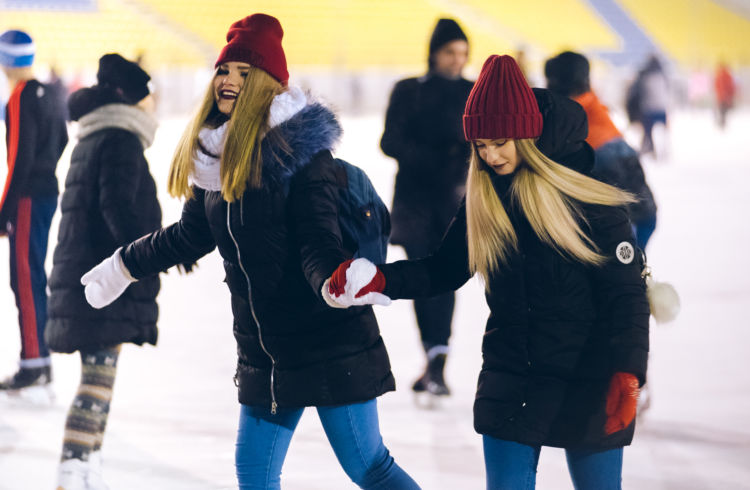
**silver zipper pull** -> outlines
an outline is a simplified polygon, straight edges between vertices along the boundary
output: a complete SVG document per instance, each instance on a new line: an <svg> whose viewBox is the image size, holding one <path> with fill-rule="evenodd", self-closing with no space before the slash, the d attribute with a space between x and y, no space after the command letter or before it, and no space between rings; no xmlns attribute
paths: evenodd
<svg viewBox="0 0 750 490"><path fill-rule="evenodd" d="M274 415L277 413L277 403L274 401L272 401L271 406L271 414Z"/></svg>

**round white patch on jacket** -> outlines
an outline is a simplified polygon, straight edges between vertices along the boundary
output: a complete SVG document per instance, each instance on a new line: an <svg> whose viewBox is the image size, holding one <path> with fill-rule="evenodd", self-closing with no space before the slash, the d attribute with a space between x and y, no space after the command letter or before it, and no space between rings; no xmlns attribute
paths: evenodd
<svg viewBox="0 0 750 490"><path fill-rule="evenodd" d="M628 241L624 241L617 245L616 252L616 256L619 261L624 264L629 264L634 260L635 252L633 247Z"/></svg>

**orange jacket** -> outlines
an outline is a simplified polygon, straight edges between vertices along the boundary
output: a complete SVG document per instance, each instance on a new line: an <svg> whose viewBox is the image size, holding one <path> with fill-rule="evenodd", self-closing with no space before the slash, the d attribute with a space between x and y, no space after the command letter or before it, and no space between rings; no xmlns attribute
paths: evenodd
<svg viewBox="0 0 750 490"><path fill-rule="evenodd" d="M730 105L733 103L736 89L733 78L727 67L722 65L719 68L716 74L714 82L717 99L719 103Z"/></svg>
<svg viewBox="0 0 750 490"><path fill-rule="evenodd" d="M607 107L603 105L592 91L590 91L572 98L584 108L588 119L589 132L586 140L595 150L616 138L622 138L622 135L611 120L609 116Z"/></svg>

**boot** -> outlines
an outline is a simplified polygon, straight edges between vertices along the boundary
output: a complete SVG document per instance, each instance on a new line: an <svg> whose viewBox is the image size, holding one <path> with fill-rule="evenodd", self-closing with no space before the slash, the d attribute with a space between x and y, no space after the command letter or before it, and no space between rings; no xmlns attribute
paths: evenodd
<svg viewBox="0 0 750 490"><path fill-rule="evenodd" d="M109 488L104 482L102 474L102 465L101 450L90 452L89 459L89 470L87 480L88 486L88 490L109 490Z"/></svg>
<svg viewBox="0 0 750 490"><path fill-rule="evenodd" d="M440 353L431 358L428 362L427 369L428 380L427 389L431 394L439 396L446 396L450 395L450 390L447 386L444 379L444 368L447 356L445 353Z"/></svg>
<svg viewBox="0 0 750 490"><path fill-rule="evenodd" d="M61 462L58 468L58 477L56 490L89 490L86 481L89 468L89 463L78 459L69 459Z"/></svg>
<svg viewBox="0 0 750 490"><path fill-rule="evenodd" d="M51 369L50 365L38 367L19 367L19 370L13 375L0 383L0 390L18 390L34 386L46 386L50 384L52 380Z"/></svg>
<svg viewBox="0 0 750 490"><path fill-rule="evenodd" d="M424 373L413 383L412 390L417 393L428 392L433 395L442 396L450 395L450 390L447 386L444 379L444 368L447 357L447 346L436 346L428 350L427 354L428 360Z"/></svg>

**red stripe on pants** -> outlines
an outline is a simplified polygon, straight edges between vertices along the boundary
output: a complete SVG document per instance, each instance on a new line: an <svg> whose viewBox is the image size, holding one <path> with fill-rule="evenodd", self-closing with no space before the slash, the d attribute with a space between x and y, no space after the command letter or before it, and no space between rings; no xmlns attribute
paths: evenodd
<svg viewBox="0 0 750 490"><path fill-rule="evenodd" d="M29 263L29 249L32 203L29 197L19 199L16 223L16 239L15 243L16 247L15 253L16 259L17 285L20 302L20 310L23 348L26 360L40 357L37 333L36 308L32 288L31 273Z"/></svg>
<svg viewBox="0 0 750 490"><path fill-rule="evenodd" d="M7 157L8 171L4 188L0 202L0 208L1 210L7 197L15 168L19 139L20 113L20 96L27 82L23 81L17 84L12 93L8 101L7 105L8 125L7 129L8 133L7 138Z"/></svg>

